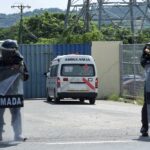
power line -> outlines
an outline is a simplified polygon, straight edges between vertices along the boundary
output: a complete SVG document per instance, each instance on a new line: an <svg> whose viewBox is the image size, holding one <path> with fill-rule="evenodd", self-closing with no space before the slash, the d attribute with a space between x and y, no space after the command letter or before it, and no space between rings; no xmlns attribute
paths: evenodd
<svg viewBox="0 0 150 150"><path fill-rule="evenodd" d="M102 25L106 24L107 25L111 23L112 25L121 27L125 27L129 26L133 35L140 29L142 31L143 28L150 24L150 0L117 0L119 1L113 0L96 0L96 2L92 2L95 0L82 0L83 1L81 4L81 0L72 0L68 0L68 4L66 14L65 23L65 27L66 29L68 24L69 26L69 17L76 15L78 19L83 18L85 25L85 32L89 30L90 21L92 20L97 21L99 29L101 29Z"/></svg>
<svg viewBox="0 0 150 150"><path fill-rule="evenodd" d="M23 32L23 10L26 8L31 8L31 6L27 5L19 4L21 5L12 5L11 8L16 8L20 9L20 21L19 28L18 39L18 43L21 44L22 44L23 40L22 42Z"/></svg>

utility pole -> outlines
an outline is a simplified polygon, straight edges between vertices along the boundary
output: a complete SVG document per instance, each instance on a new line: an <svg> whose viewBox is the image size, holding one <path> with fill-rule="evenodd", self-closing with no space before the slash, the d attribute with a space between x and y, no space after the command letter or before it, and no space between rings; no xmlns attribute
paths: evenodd
<svg viewBox="0 0 150 150"><path fill-rule="evenodd" d="M26 6L22 4L18 5L12 5L11 8L16 8L20 9L20 19L19 28L18 39L18 43L21 44L22 44L23 40L22 41L23 33L23 10L26 8L31 8L31 6L27 5Z"/></svg>

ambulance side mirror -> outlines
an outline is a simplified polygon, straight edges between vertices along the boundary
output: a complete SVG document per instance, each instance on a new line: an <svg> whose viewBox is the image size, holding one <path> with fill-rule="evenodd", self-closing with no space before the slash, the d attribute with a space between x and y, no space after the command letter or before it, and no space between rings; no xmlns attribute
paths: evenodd
<svg viewBox="0 0 150 150"><path fill-rule="evenodd" d="M44 72L44 76L47 77L50 75L50 72Z"/></svg>
<svg viewBox="0 0 150 150"><path fill-rule="evenodd" d="M47 77L47 72L44 72L43 75Z"/></svg>

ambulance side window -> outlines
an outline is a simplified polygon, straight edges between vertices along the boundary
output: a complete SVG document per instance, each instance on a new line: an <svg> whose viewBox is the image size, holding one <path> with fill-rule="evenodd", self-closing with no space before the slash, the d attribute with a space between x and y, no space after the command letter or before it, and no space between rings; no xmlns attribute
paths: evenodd
<svg viewBox="0 0 150 150"><path fill-rule="evenodd" d="M58 65L53 65L55 66L51 66L50 77L56 77L57 75L58 69Z"/></svg>

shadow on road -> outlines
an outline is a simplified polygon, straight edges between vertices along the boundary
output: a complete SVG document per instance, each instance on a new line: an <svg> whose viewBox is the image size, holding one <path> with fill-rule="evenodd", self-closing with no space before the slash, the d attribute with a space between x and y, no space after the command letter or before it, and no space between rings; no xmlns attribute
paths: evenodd
<svg viewBox="0 0 150 150"><path fill-rule="evenodd" d="M139 136L139 138L133 140L137 141L150 142L150 137L145 137Z"/></svg>
<svg viewBox="0 0 150 150"><path fill-rule="evenodd" d="M47 101L43 101L46 103L53 105L92 105L87 102L73 101L63 101L65 100L55 103L54 101L49 102Z"/></svg>
<svg viewBox="0 0 150 150"><path fill-rule="evenodd" d="M0 148L5 148L15 146L17 146L19 143L7 141L6 142L4 141L5 142L0 142Z"/></svg>

